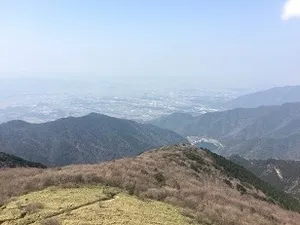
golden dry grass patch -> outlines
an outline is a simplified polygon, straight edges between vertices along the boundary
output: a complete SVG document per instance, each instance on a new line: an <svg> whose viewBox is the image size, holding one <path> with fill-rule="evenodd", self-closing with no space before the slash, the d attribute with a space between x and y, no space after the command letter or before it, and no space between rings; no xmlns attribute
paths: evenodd
<svg viewBox="0 0 300 225"><path fill-rule="evenodd" d="M194 224L190 219L183 216L178 209L171 205L153 200L142 200L136 197L123 193L116 194L116 189L111 188L93 187L82 187L78 188L49 188L45 190L31 193L19 197L8 203L5 207L0 210L0 222L2 219L4 225L36 225L56 223L63 225L93 225L120 224L137 225L141 224L150 225L157 225L161 224L172 225L183 225ZM24 214L24 207L29 204L35 204L40 202L44 205L38 210Z"/></svg>

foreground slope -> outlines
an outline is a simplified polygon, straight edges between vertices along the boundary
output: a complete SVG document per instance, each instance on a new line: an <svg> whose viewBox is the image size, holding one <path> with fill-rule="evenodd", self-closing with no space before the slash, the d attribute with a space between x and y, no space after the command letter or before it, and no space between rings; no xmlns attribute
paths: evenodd
<svg viewBox="0 0 300 225"><path fill-rule="evenodd" d="M81 188L90 188L92 184L96 189L103 188L103 185L120 188L121 192L116 195L120 197L122 207L114 206L112 210L106 203L98 205L102 210L95 209L96 205L87 208L79 214L75 210L62 216L58 215L53 217L60 220L65 224L82 224L83 219L85 224L99 224L89 220L101 220L102 216L107 220L107 224L112 224L116 216L112 217L109 211L115 212L118 218L123 221L128 218L123 210L131 205L133 201L142 201L141 206L131 210L133 214L137 208L152 207L150 199L173 205L171 209L171 214L167 214L160 223L153 217L150 224L177 224L168 217L172 214L186 222L186 216L198 224L233 225L245 225L254 224L275 225L284 224L297 225L300 218L300 214L292 211L300 212L300 206L299 202L283 192L277 190L242 167L208 151L199 149L189 146L170 146L147 152L133 158L126 158L97 165L78 165L44 170L34 169L15 169L0 171L0 198L3 203L0 213L4 221L8 207L16 208L17 202L21 201L19 208L23 209L27 205L22 201L26 200L38 203L46 196L51 196L57 192L60 187L72 192L74 187ZM38 211L44 215L50 207L47 202L44 206L38 205ZM99 198L102 194L98 192L86 194L85 201L97 195ZM26 212L22 220L38 218ZM68 208L72 208L77 201L71 198ZM10 200L10 196L19 196L28 192L28 195ZM165 211L168 206L164 205L159 210ZM179 217L176 212L180 212L185 217ZM138 196L139 200L135 200L133 196ZM46 188L55 186L54 190ZM41 192L32 192L38 190L45 190ZM6 218L6 224L11 224ZM114 193L107 196L116 196ZM128 194L124 194L125 189Z"/></svg>
<svg viewBox="0 0 300 225"><path fill-rule="evenodd" d="M274 158L279 159L300 159L300 152L298 151L300 147L300 103L290 103L279 106L269 106L250 109L242 108L220 112L208 113L194 117L181 115L179 119L178 116L181 114L167 116L151 122L155 125L167 129L171 129L184 136L195 136L211 138L219 141L225 148L219 148L217 152L223 155L229 156L234 154L238 154L244 157L262 159Z"/></svg>
<svg viewBox="0 0 300 225"><path fill-rule="evenodd" d="M28 161L18 157L1 152L0 153L0 168L7 168L24 167L32 167L41 168L45 168L45 166L39 163L36 163Z"/></svg>
<svg viewBox="0 0 300 225"><path fill-rule="evenodd" d="M0 125L0 145L6 152L28 160L42 163L48 165L62 165L84 163L95 163L120 158L126 156L131 156L136 155L148 149L165 145L173 144L186 141L185 139L172 131L161 129L152 125L144 125L128 120L119 119L99 114L92 113L86 116L77 118L71 117L41 124L32 124L21 121L13 121Z"/></svg>

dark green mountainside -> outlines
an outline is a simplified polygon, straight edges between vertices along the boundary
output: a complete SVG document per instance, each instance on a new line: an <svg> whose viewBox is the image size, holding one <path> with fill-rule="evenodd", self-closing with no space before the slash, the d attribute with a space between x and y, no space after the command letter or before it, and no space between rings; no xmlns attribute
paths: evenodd
<svg viewBox="0 0 300 225"><path fill-rule="evenodd" d="M164 145L168 145L186 141L184 138L174 132L149 125L140 124L129 120L119 119L99 114L92 113L86 116L77 118L71 117L41 124L32 124L21 121L13 121L0 125L0 146L4 149L6 153L12 154L30 161L34 161L49 165L62 165L84 163L94 163L111 160L123 157L136 155L148 149Z"/></svg>
<svg viewBox="0 0 300 225"><path fill-rule="evenodd" d="M46 168L46 166L42 165L43 164L31 162L18 157L1 152L0 153L0 168L8 168L25 167L31 167L42 168Z"/></svg>
<svg viewBox="0 0 300 225"><path fill-rule="evenodd" d="M243 182L253 185L256 188L260 190L269 197L268 201L273 201L278 203L290 210L296 210L300 213L300 202L288 195L283 193L280 189L265 181L256 176L251 170L248 170L244 167L217 154L213 153L208 150L204 149L207 153L213 157L216 163L220 168L224 170L228 177L232 177L238 179Z"/></svg>
<svg viewBox="0 0 300 225"><path fill-rule="evenodd" d="M229 159L234 162L244 167L253 173L260 178L266 181L279 189L292 194L298 198L300 198L300 161L276 160L272 159L266 160L248 160L241 157L237 155L232 155Z"/></svg>

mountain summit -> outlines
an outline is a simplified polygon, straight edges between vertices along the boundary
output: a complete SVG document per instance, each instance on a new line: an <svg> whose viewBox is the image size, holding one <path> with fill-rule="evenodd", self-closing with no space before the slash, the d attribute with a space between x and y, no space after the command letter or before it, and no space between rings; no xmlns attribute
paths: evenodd
<svg viewBox="0 0 300 225"><path fill-rule="evenodd" d="M188 145L176 145L163 147L146 152L135 157L116 160L99 164L87 165L73 165L56 169L47 169L42 171L34 169L15 169L11 171L0 171L0 206L2 198L3 205L0 209L0 222L6 225L27 224L59 224L59 222L46 223L48 217L65 224L94 224L128 224L133 225L142 224L149 225L160 224L185 225L189 224L234 225L280 225L285 224L298 225L300 218L300 203L284 192L277 190L242 167L205 149L198 149ZM45 219L45 223L40 223Z"/></svg>

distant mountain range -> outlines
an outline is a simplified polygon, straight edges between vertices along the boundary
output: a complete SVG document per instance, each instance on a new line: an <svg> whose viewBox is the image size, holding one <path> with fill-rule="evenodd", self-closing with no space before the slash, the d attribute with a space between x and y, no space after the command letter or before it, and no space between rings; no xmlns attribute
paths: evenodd
<svg viewBox="0 0 300 225"><path fill-rule="evenodd" d="M279 106L266 106L255 108L241 108L220 112L208 113L195 117L185 114L174 114L160 118L151 122L153 124L162 128L170 129L184 136L195 136L211 138L215 139L221 143L224 147L218 148L217 152L226 156L237 154L247 158L266 159L270 158L281 159L300 160L300 103L289 103Z"/></svg>
<svg viewBox="0 0 300 225"><path fill-rule="evenodd" d="M242 166L250 171L260 178L264 180L283 191L290 193L294 195L298 198L300 198L300 161L291 161L268 159L270 160L248 160L241 157L237 155L232 155L234 156L229 157L230 160Z"/></svg>
<svg viewBox="0 0 300 225"><path fill-rule="evenodd" d="M277 87L267 90L257 92L241 96L225 103L224 107L228 109L239 108L255 108L261 106L281 105L285 103L292 102L300 102L300 86L287 86L283 87Z"/></svg>
<svg viewBox="0 0 300 225"><path fill-rule="evenodd" d="M86 116L76 118L72 117L61 119L51 122L39 124L32 124L21 121L13 121L6 123L0 125L0 146L4 152L18 156L30 161L39 162L48 165L62 165L84 163L94 163L111 160L123 157L136 155L148 149L164 145L168 145L186 141L186 139L172 131L163 129L147 124L140 124L129 120L119 119L99 114L92 113Z"/></svg>
<svg viewBox="0 0 300 225"><path fill-rule="evenodd" d="M42 165L43 164L31 162L15 156L1 152L0 153L0 168L8 168L25 167L31 167L42 168L46 168L46 166Z"/></svg>

